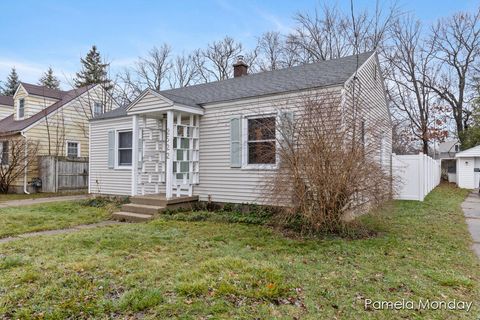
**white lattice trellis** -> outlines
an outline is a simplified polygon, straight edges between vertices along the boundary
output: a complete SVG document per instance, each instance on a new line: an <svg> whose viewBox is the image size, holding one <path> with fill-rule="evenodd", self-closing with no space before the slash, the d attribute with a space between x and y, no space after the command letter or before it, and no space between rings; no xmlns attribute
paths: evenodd
<svg viewBox="0 0 480 320"><path fill-rule="evenodd" d="M149 194L157 194L164 188L165 180L166 165L165 158L166 138L165 123L165 119L157 119L142 117L139 124L138 163L138 184L139 190L142 195Z"/></svg>
<svg viewBox="0 0 480 320"><path fill-rule="evenodd" d="M173 129L173 181L172 186L173 192L176 196L187 195L192 195L194 185L199 183L199 115L183 115L180 113L175 113L175 119Z"/></svg>

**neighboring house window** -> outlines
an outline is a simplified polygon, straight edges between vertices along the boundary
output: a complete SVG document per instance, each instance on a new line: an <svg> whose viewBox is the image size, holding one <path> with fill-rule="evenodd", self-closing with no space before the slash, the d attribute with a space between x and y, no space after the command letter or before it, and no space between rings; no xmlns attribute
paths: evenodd
<svg viewBox="0 0 480 320"><path fill-rule="evenodd" d="M67 157L72 158L76 158L80 156L80 145L78 142L68 141L67 142Z"/></svg>
<svg viewBox="0 0 480 320"><path fill-rule="evenodd" d="M25 106L25 101L24 99L20 99L19 101L18 108L18 118L24 118Z"/></svg>
<svg viewBox="0 0 480 320"><path fill-rule="evenodd" d="M459 152L460 150L458 149L460 149L458 144L457 143L454 147L455 152Z"/></svg>
<svg viewBox="0 0 480 320"><path fill-rule="evenodd" d="M94 105L93 112L93 116L95 117L101 115L103 112L103 104L99 102L95 102Z"/></svg>
<svg viewBox="0 0 480 320"><path fill-rule="evenodd" d="M8 160L9 152L8 141L3 141L1 142L0 143L0 164L3 165L7 165L9 158Z"/></svg>
<svg viewBox="0 0 480 320"><path fill-rule="evenodd" d="M118 166L131 166L132 164L132 131L124 131L122 132L118 132Z"/></svg>
<svg viewBox="0 0 480 320"><path fill-rule="evenodd" d="M276 165L276 120L275 116L270 116L266 117L246 118L246 163L249 167L251 165L261 167L267 165Z"/></svg>

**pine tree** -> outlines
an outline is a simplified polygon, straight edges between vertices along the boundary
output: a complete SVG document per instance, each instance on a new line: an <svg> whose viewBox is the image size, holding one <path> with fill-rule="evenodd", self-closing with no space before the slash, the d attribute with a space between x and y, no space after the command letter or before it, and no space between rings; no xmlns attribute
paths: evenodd
<svg viewBox="0 0 480 320"><path fill-rule="evenodd" d="M82 68L80 72L76 73L76 77L74 80L76 87L82 87L87 85L96 84L102 84L106 90L112 89L112 85L110 79L108 79L108 69L109 63L102 63L101 55L94 44L91 49L85 58L81 58Z"/></svg>
<svg viewBox="0 0 480 320"><path fill-rule="evenodd" d="M5 86L3 86L2 91L2 95L9 96L13 96L15 93L17 88L20 83L19 77L16 71L15 67L13 67L7 79Z"/></svg>
<svg viewBox="0 0 480 320"><path fill-rule="evenodd" d="M56 89L58 90L60 86L60 82L56 76L55 76L51 67L48 68L48 69L39 80L39 84L52 89Z"/></svg>

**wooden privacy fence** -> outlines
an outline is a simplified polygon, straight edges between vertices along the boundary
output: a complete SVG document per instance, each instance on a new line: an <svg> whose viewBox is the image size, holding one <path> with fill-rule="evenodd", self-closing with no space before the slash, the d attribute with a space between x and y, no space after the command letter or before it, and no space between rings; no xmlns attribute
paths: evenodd
<svg viewBox="0 0 480 320"><path fill-rule="evenodd" d="M56 192L68 190L79 190L88 188L88 173L89 165L88 158L84 157L80 158L73 158L50 156L39 156L39 172L42 183L42 192Z"/></svg>
<svg viewBox="0 0 480 320"><path fill-rule="evenodd" d="M416 200L423 201L425 197L429 193L440 183L441 171L441 165L439 161L421 153L416 155L392 155L392 166L395 188L396 189L395 196L396 199L411 200Z"/></svg>

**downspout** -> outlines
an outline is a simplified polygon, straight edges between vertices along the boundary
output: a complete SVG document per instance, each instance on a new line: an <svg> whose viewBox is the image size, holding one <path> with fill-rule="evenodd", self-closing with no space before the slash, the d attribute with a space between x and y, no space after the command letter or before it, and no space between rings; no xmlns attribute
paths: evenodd
<svg viewBox="0 0 480 320"><path fill-rule="evenodd" d="M24 173L24 188L23 192L26 194L30 194L27 189L28 169L27 167L28 163L28 158L27 160L28 152L28 147L27 138L22 130L21 135L24 137L25 141L25 161L24 166L25 164Z"/></svg>

